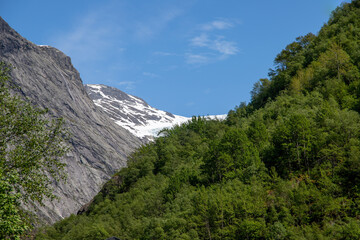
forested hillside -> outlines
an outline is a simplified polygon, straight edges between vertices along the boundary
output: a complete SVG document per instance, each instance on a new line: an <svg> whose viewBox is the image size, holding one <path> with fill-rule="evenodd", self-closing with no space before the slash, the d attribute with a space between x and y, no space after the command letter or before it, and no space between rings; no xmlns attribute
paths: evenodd
<svg viewBox="0 0 360 240"><path fill-rule="evenodd" d="M274 70L270 70L268 79L262 79L254 85L250 104L241 104L231 111L225 121L206 120L195 117L187 124L163 131L164 136L141 148L131 156L128 166L115 175L82 213L64 220L39 232L37 239L104 239L113 236L123 239L360 239L360 41L360 0L337 8L317 35L309 34L298 38L290 44L276 57Z"/></svg>

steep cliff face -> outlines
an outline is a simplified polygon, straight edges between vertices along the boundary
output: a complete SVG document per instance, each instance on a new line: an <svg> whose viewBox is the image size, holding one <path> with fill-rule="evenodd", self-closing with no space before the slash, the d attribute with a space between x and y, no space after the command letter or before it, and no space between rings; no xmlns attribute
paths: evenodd
<svg viewBox="0 0 360 240"><path fill-rule="evenodd" d="M0 17L0 61L4 61L13 65L12 80L21 87L20 94L28 99L35 105L49 109L49 114L56 117L63 117L72 136L69 142L71 149L69 153L63 160L67 165L66 170L68 174L67 184L54 183L55 194L59 197L59 201L45 202L45 207L38 207L37 214L46 221L50 223L74 213L84 204L90 201L95 194L99 191L103 183L108 180L116 170L126 165L127 155L140 145L139 139L110 120L102 110L96 107L85 91L82 81L78 72L73 66L69 57L55 48L47 46L38 46L23 38L15 31Z"/></svg>

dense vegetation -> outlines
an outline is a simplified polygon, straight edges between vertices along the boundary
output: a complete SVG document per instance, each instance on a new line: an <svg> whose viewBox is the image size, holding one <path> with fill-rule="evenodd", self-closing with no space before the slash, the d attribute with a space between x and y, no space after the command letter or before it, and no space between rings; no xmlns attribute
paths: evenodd
<svg viewBox="0 0 360 240"><path fill-rule="evenodd" d="M46 115L46 111L34 107L29 103L17 97L11 95L9 89L14 87L9 78L10 68L4 63L0 61L0 239L17 239L33 226L34 222L30 222L31 216L20 208L21 203L29 206L35 203L41 204L45 198L53 198L52 189L49 184L56 180L62 180L66 174L62 171L64 164L60 162L61 157L66 153L68 147L63 144L63 140L67 133L63 127L61 119L51 119Z"/></svg>
<svg viewBox="0 0 360 240"><path fill-rule="evenodd" d="M275 59L275 69L271 70L268 79L262 79L253 87L251 103L241 105L230 111L225 121L207 120L195 117L187 124L163 131L163 135L154 142L142 147L130 157L128 166L115 175L95 198L86 211L77 216L72 216L39 233L36 239L104 239L110 236L116 236L122 239L360 239L360 40L360 0L336 8L328 22L317 35L309 34L288 45Z"/></svg>

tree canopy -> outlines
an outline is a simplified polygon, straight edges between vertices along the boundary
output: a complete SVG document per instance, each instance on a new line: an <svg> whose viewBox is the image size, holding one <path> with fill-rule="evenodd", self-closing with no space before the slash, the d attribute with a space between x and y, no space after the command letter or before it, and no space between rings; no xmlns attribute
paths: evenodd
<svg viewBox="0 0 360 240"><path fill-rule="evenodd" d="M68 134L62 126L62 120L51 118L46 114L46 110L42 110L19 98L10 93L9 88L12 88L14 84L10 81L10 71L9 66L2 62L0 64L0 181L0 239L16 239L31 227L25 212L21 209L21 204L27 204L36 203L41 204L44 198L53 198L51 183L65 178L65 174L63 170L64 166L60 159L66 152L68 148L63 140Z"/></svg>

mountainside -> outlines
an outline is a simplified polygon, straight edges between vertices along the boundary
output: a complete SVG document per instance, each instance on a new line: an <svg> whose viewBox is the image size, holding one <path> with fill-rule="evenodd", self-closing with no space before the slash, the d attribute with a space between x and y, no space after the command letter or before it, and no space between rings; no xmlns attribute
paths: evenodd
<svg viewBox="0 0 360 240"><path fill-rule="evenodd" d="M251 103L241 105L230 111L225 121L207 120L203 118L193 118L187 123L165 131L161 137L137 150L130 158L127 167L122 169L105 185L86 210L49 227L38 235L36 239L104 239L113 236L123 239L267 239L340 239L360 239L360 0L343 4L333 12L329 20L316 35L311 33L300 37L288 45L276 56L274 69L269 70L269 79L261 79L253 86Z"/></svg>
<svg viewBox="0 0 360 240"><path fill-rule="evenodd" d="M189 121L191 118L175 115L152 107L142 99L128 94L118 89L104 85L88 84L85 88L89 96L94 102L98 106L106 112L106 114L118 124L146 142L154 140L154 139L163 128L169 128ZM207 116L207 118L213 118L224 119L227 115L217 115L213 116Z"/></svg>
<svg viewBox="0 0 360 240"><path fill-rule="evenodd" d="M103 183L108 180L113 173L126 165L127 157L136 147L140 146L140 141L126 130L113 123L101 110L96 107L85 91L80 75L71 63L70 58L60 51L52 47L46 46L38 46L25 39L15 31L0 17L0 60L10 64L14 67L11 73L13 82L21 88L18 93L35 105L48 109L51 116L64 118L65 126L69 129L71 136L69 143L71 150L63 160L67 164L66 169L68 175L67 184L54 182L55 195L59 197L59 201L45 202L45 207L38 207L36 214L40 216L44 221L54 222L76 212L81 206L90 201L99 190Z"/></svg>
<svg viewBox="0 0 360 240"><path fill-rule="evenodd" d="M125 93L118 89L103 85L88 84L84 86L89 96L94 102L94 103L105 111L109 117L113 119L115 123L123 127L128 130L136 136L144 140L152 140L161 129L170 127L174 125L183 123L189 120L189 118L176 115L160 110L154 108L149 105L142 99Z"/></svg>

